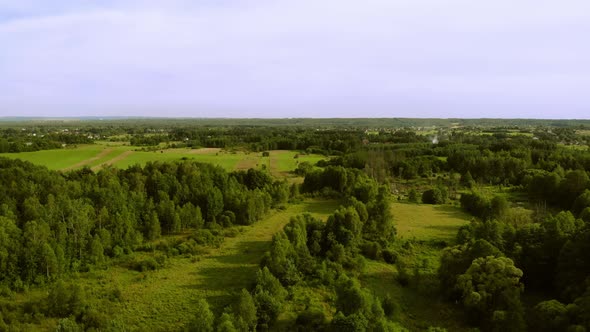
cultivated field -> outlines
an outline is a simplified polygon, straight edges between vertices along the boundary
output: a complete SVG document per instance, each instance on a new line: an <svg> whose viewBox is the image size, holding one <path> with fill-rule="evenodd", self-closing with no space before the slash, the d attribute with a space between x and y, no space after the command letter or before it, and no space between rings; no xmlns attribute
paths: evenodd
<svg viewBox="0 0 590 332"><path fill-rule="evenodd" d="M261 152L228 151L215 148L187 149L188 148L166 149L151 151L143 151L138 147L103 142L99 144L68 147L64 149L17 153L5 153L0 156L20 159L48 167L49 169L66 171L78 169L87 166L96 171L108 165L120 168L126 168L136 164L143 165L151 161L172 161L185 159L218 165L229 171L266 167L273 175L283 177L288 176L290 171L294 170L300 162L309 162L313 164L326 157L319 155L307 155L292 151L279 150L275 151L269 151L269 156L263 157Z"/></svg>

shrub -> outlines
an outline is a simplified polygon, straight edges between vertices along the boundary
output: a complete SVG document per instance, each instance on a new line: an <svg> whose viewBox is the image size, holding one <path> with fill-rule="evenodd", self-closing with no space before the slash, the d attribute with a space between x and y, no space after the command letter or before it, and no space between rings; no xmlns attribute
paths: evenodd
<svg viewBox="0 0 590 332"><path fill-rule="evenodd" d="M445 198L442 191L441 190L437 188L433 188L428 190L423 193L422 198L422 202L426 204L444 204L446 199Z"/></svg>
<svg viewBox="0 0 590 332"><path fill-rule="evenodd" d="M403 264L398 264L398 271L399 271L396 277L396 279L401 286L405 287L409 285L411 278L410 274L407 269Z"/></svg>
<svg viewBox="0 0 590 332"><path fill-rule="evenodd" d="M192 234L191 237L197 244L216 247L219 247L223 241L223 238L220 236L216 236L211 230L207 229L199 229Z"/></svg>
<svg viewBox="0 0 590 332"><path fill-rule="evenodd" d="M386 249L381 252L384 261L389 264L394 264L397 262L398 256L396 252L394 250L390 249Z"/></svg>
<svg viewBox="0 0 590 332"><path fill-rule="evenodd" d="M382 253L381 251L381 247L378 243L370 241L365 241L361 246L361 251L364 256L370 259L376 260L380 257Z"/></svg>
<svg viewBox="0 0 590 332"><path fill-rule="evenodd" d="M309 308L302 312L297 316L296 323L298 330L304 331L306 330L311 331L315 331L322 330L327 323L327 319L324 311L320 308Z"/></svg>
<svg viewBox="0 0 590 332"><path fill-rule="evenodd" d="M400 306L398 302L393 299L390 295L386 295L382 302L382 305L383 311L386 317L392 318L398 313L401 311Z"/></svg>
<svg viewBox="0 0 590 332"><path fill-rule="evenodd" d="M410 202L417 203L418 201L418 194L415 189L411 189L408 194L408 199Z"/></svg>
<svg viewBox="0 0 590 332"><path fill-rule="evenodd" d="M156 260L153 258L149 257L140 261L135 261L132 265L131 269L141 272L150 271L158 269L160 267Z"/></svg>

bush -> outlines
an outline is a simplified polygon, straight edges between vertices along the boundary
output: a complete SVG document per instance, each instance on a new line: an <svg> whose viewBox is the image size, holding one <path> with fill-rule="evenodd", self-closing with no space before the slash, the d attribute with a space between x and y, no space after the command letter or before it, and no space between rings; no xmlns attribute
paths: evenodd
<svg viewBox="0 0 590 332"><path fill-rule="evenodd" d="M342 312L338 312L334 317L332 321L332 329L335 331L366 331L368 328L369 322L367 318L361 313L357 313L347 316L343 316Z"/></svg>
<svg viewBox="0 0 590 332"><path fill-rule="evenodd" d="M84 331L84 329L76 323L75 319L71 318L63 318L65 319L60 319L57 328L54 330L57 332L80 332Z"/></svg>
<svg viewBox="0 0 590 332"><path fill-rule="evenodd" d="M223 237L214 234L211 230L207 229L199 229L192 234L191 237L197 244L216 247L219 247L223 241Z"/></svg>
<svg viewBox="0 0 590 332"><path fill-rule="evenodd" d="M397 313L401 312L400 306L398 302L393 299L390 295L388 295L383 299L382 304L383 311L386 317L393 318Z"/></svg>
<svg viewBox="0 0 590 332"><path fill-rule="evenodd" d="M66 285L63 281L59 280L50 291L47 298L46 303L48 314L54 317L60 317L64 318L70 316L77 316L84 311L86 306L85 302L85 296L82 288L78 285L72 285L74 284Z"/></svg>
<svg viewBox="0 0 590 332"><path fill-rule="evenodd" d="M360 246L361 252L365 257L366 257L370 259L377 260L381 255L381 247L378 243L370 241L366 241Z"/></svg>
<svg viewBox="0 0 590 332"><path fill-rule="evenodd" d="M434 188L424 192L422 196L422 202L426 204L444 204L446 200L443 193L440 189L436 188Z"/></svg>
<svg viewBox="0 0 590 332"><path fill-rule="evenodd" d="M327 323L327 319L325 314L321 308L309 308L299 314L296 320L296 325L298 330L303 331L315 331L322 330Z"/></svg>
<svg viewBox="0 0 590 332"><path fill-rule="evenodd" d="M410 202L417 203L418 201L418 194L415 189L411 189L408 194L408 199Z"/></svg>
<svg viewBox="0 0 590 332"><path fill-rule="evenodd" d="M131 267L132 269L140 272L151 271L158 269L160 266L157 261L153 258L149 257L140 261L135 261L132 265Z"/></svg>
<svg viewBox="0 0 590 332"><path fill-rule="evenodd" d="M398 256L396 252L394 250L390 249L386 249L381 252L384 261L389 264L394 264L397 262Z"/></svg>
<svg viewBox="0 0 590 332"><path fill-rule="evenodd" d="M410 274L405 266L405 264L400 264L403 262L399 262L398 265L398 273L396 277L396 279L401 286L405 287L409 285L410 283L411 278Z"/></svg>

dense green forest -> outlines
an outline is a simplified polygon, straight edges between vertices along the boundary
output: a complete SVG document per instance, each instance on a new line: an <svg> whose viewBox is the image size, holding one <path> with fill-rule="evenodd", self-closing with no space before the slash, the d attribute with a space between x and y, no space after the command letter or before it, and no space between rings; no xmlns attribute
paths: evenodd
<svg viewBox="0 0 590 332"><path fill-rule="evenodd" d="M159 161L124 168L105 167L96 172L86 167L60 172L16 159L0 158L0 330L113 331L135 330L104 309L123 301L127 288L104 281L102 290L79 281L87 276L129 270L144 280L186 258L198 265L207 253L272 215L308 201L329 200L339 206L324 219L308 213L294 214L273 235L246 287L221 298L203 296L190 305L191 317L178 317L183 326L169 329L196 331L312 330L317 331L585 331L590 329L590 136L587 121L421 119L221 120L120 120L63 122L57 121L19 121L4 122L0 131L0 153L60 149L70 145L93 144L98 141L119 142L139 148L216 148L262 153L271 150L289 150L326 155L318 163L298 162L290 177L273 176L265 167L231 171L191 160ZM473 217L449 240L399 236L395 202L411 205L430 205L460 209ZM385 278L368 280L364 271L374 265L393 268L396 287L407 290L412 297L434 301L445 309L442 318L418 321L407 298L392 296ZM260 244L253 242L240 250L247 253Z"/></svg>

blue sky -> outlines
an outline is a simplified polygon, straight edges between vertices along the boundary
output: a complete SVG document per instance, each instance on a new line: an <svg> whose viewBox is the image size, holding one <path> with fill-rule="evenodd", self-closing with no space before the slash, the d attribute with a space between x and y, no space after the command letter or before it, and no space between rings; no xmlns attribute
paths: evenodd
<svg viewBox="0 0 590 332"><path fill-rule="evenodd" d="M389 0L257 0L151 1L0 0L0 116L38 116L121 115L213 117L465 117L590 118L590 3L586 0L557 1Z"/></svg>

